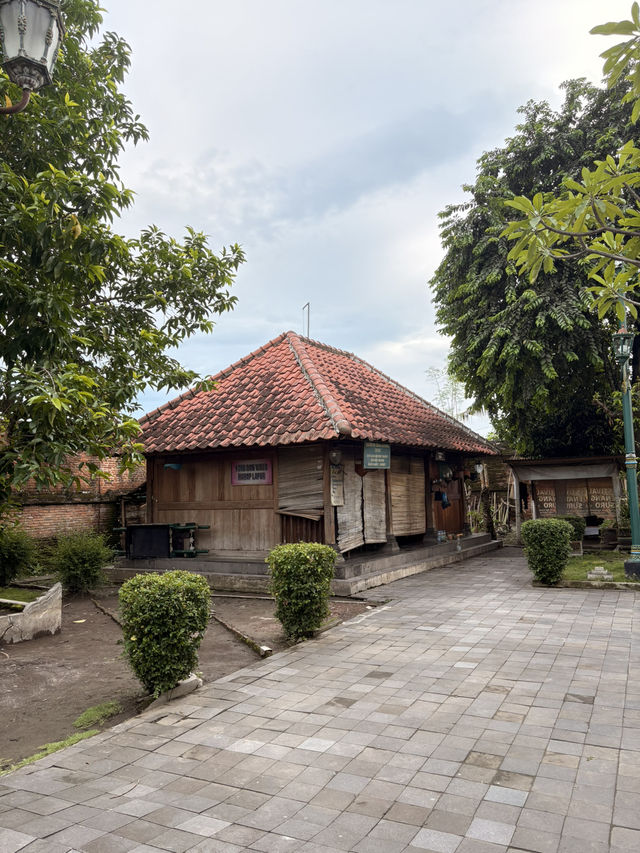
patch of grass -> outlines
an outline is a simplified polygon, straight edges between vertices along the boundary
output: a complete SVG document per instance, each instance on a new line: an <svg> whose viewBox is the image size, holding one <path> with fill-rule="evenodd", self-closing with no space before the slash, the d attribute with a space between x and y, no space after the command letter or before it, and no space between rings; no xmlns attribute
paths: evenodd
<svg viewBox="0 0 640 853"><path fill-rule="evenodd" d="M75 728L82 729L86 729L92 726L100 726L108 719L122 712L123 709L119 703L115 701L106 702L88 709L75 720L73 724Z"/></svg>
<svg viewBox="0 0 640 853"><path fill-rule="evenodd" d="M587 581L587 573L597 566L602 566L608 571L612 573L614 582L637 582L636 579L627 578L624 572L624 562L629 556L625 553L610 551L603 551L599 552L590 552L581 556L569 558L567 566L563 574L563 580L576 581Z"/></svg>
<svg viewBox="0 0 640 853"><path fill-rule="evenodd" d="M0 598L9 599L25 602L31 602L35 600L43 594L43 590L30 590L22 588L12 587L0 587Z"/></svg>
<svg viewBox="0 0 640 853"><path fill-rule="evenodd" d="M19 769L49 755L83 740L98 734L98 730L94 729L86 732L77 733L69 736L65 740L51 743L42 746L38 752L10 766L0 770L0 776L2 776Z"/></svg>

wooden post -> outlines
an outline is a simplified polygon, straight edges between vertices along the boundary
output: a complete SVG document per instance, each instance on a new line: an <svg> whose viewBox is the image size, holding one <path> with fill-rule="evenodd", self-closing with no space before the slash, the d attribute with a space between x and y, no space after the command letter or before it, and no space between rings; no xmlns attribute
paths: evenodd
<svg viewBox="0 0 640 853"><path fill-rule="evenodd" d="M154 523L154 504L157 500L155 493L155 464L156 462L155 457L147 457L146 462L147 481L146 488L147 499L146 512L146 517L147 523Z"/></svg>
<svg viewBox="0 0 640 853"><path fill-rule="evenodd" d="M521 528L521 511L520 488L520 483L518 475L515 469L512 469L514 480L514 490L515 512L516 533L517 541L520 542Z"/></svg>

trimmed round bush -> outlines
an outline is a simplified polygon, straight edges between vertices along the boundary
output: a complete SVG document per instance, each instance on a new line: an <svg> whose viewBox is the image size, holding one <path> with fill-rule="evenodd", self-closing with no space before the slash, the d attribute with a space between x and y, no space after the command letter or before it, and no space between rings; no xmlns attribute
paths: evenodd
<svg viewBox="0 0 640 853"><path fill-rule="evenodd" d="M276 616L281 623L286 636L294 640L309 636L319 628L328 615L329 611L328 601L336 554L334 550L328 546L316 543L298 543L278 546L271 551L267 559L271 574L270 589L276 600Z"/></svg>
<svg viewBox="0 0 640 853"><path fill-rule="evenodd" d="M103 569L110 563L114 555L112 550L107 546L103 537L99 534L91 532L77 532L58 538L53 550L50 563L66 590L72 593L84 593L97 587L104 579Z"/></svg>
<svg viewBox="0 0 640 853"><path fill-rule="evenodd" d="M176 570L158 574L139 574L125 582L119 592L124 642L124 653L134 673L148 691L155 696L172 689L196 669L198 661L197 653L209 620L211 589L203 576L186 571Z"/></svg>
<svg viewBox="0 0 640 853"><path fill-rule="evenodd" d="M29 571L34 560L35 554L35 544L29 535L19 527L14 525L8 525L0 528L0 586L8 586L16 577Z"/></svg>
<svg viewBox="0 0 640 853"><path fill-rule="evenodd" d="M568 560L571 548L570 543L575 531L569 522L558 519L539 519L524 522L521 529L523 542L528 565L537 581L545 585L552 586L557 584L561 579Z"/></svg>

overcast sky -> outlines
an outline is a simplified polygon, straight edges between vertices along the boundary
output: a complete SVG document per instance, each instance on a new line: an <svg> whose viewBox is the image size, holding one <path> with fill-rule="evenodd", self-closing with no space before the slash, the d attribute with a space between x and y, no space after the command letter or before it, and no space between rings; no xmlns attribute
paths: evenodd
<svg viewBox="0 0 640 853"><path fill-rule="evenodd" d="M560 104L559 83L574 76L601 80L600 52L612 41L587 34L595 24L629 17L631 0L458 0L235 0L106 0L105 28L123 36L133 48L132 70L124 89L151 132L151 141L127 152L122 159L122 177L137 194L136 206L119 225L128 236L151 223L180 238L187 224L208 234L213 248L239 242L248 254L234 289L239 301L234 311L220 318L213 334L192 339L180 350L181 361L201 373L215 373L287 329L306 333L302 307L310 302L310 337L355 353L428 400L436 393L424 370L445 365L449 342L437 332L428 281L441 258L437 214L445 205L463 199L462 184L474 181L476 161L483 151L500 146L518 121L517 108L531 98ZM140 402L146 412L167 398L148 394ZM469 423L484 433L487 423L476 419Z"/></svg>

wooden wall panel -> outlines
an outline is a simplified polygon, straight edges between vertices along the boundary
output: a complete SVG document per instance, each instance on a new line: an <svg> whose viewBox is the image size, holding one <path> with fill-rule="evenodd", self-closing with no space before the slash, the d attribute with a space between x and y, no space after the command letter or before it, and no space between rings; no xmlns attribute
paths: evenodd
<svg viewBox="0 0 640 853"><path fill-rule="evenodd" d="M336 506L337 530L337 544L340 552L351 550L364 544L364 538L362 504L362 478L355 472L355 456L346 450L343 454L344 476L344 506Z"/></svg>
<svg viewBox="0 0 640 853"><path fill-rule="evenodd" d="M323 449L318 445L298 447L288 447L278 448L278 507L281 512L303 517L317 522L323 516L324 496L324 460Z"/></svg>
<svg viewBox="0 0 640 853"><path fill-rule="evenodd" d="M253 551L269 550L280 542L280 520L274 509L275 485L246 485L232 486L231 481L232 460L245 460L269 457L275 467L272 453L245 454L235 453L195 457L169 457L156 459L154 465L153 520L159 522L192 522L210 526L209 530L197 531L197 547L210 550ZM180 463L180 469L163 468L165 461Z"/></svg>
<svg viewBox="0 0 640 853"><path fill-rule="evenodd" d="M269 550L279 544L279 518L274 514L272 509L257 510L253 509L243 510L159 510L157 514L157 522L192 522L211 525L208 530L198 530L196 534L196 547L216 551L256 551Z"/></svg>
<svg viewBox="0 0 640 853"><path fill-rule="evenodd" d="M387 529L385 483L385 470L369 470L362 481L363 493L364 539L366 543L383 543L387 541Z"/></svg>
<svg viewBox="0 0 640 853"><path fill-rule="evenodd" d="M425 482L424 461L423 457L398 455L392 454L390 475L393 528L392 533L397 536L420 534L426 532L425 491Z"/></svg>

